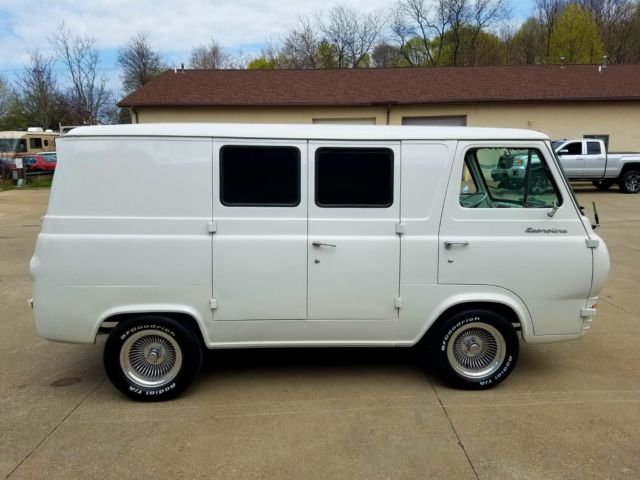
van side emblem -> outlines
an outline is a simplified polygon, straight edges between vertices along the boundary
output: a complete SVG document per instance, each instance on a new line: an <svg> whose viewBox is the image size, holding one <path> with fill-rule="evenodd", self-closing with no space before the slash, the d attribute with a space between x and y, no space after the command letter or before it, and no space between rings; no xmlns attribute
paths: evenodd
<svg viewBox="0 0 640 480"><path fill-rule="evenodd" d="M543 233L549 233L553 234L554 233L567 234L569 230L563 229L554 228L550 229L538 229L530 227L528 227L525 231L525 233L536 233L534 234Z"/></svg>

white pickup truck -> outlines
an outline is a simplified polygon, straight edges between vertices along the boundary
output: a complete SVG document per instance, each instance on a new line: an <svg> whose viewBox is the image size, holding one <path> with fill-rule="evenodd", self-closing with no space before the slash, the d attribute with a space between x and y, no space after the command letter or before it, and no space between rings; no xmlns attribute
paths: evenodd
<svg viewBox="0 0 640 480"><path fill-rule="evenodd" d="M623 193L640 193L640 153L607 153L603 140L593 139L564 139L551 142L552 146L559 158L561 164L570 180L591 180L594 186L600 190L607 190L616 182Z"/></svg>

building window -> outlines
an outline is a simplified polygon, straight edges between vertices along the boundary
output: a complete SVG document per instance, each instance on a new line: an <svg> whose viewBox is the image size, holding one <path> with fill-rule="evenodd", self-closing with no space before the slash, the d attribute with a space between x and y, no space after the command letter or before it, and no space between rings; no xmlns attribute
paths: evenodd
<svg viewBox="0 0 640 480"><path fill-rule="evenodd" d="M461 115L459 116L427 116L405 117L402 118L402 125L412 125L435 126L467 126L467 119L466 115Z"/></svg>
<svg viewBox="0 0 640 480"><path fill-rule="evenodd" d="M264 146L223 146L220 151L220 197L222 205L244 207L254 206L267 207L290 207L297 206L300 202L300 151L294 147Z"/></svg>
<svg viewBox="0 0 640 480"><path fill-rule="evenodd" d="M609 135L607 134L591 134L582 136L586 139L594 139L601 140L604 142L605 148L608 152L609 148Z"/></svg>
<svg viewBox="0 0 640 480"><path fill-rule="evenodd" d="M385 148L321 148L316 151L315 166L315 202L319 207L330 208L385 208L391 206L393 202L393 190L394 160L392 151Z"/></svg>
<svg viewBox="0 0 640 480"><path fill-rule="evenodd" d="M29 141L29 145L31 149L38 149L42 148L42 139L37 137L35 138L30 138Z"/></svg>
<svg viewBox="0 0 640 480"><path fill-rule="evenodd" d="M313 118L312 121L313 124L343 124L366 125L376 125L376 117L364 117L362 118Z"/></svg>

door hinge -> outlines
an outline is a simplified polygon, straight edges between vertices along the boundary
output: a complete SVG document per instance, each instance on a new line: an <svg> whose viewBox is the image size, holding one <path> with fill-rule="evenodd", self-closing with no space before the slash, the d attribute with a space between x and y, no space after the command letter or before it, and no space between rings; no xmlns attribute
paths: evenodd
<svg viewBox="0 0 640 480"><path fill-rule="evenodd" d="M595 248L599 246L600 241L597 239L586 238L585 240L587 248Z"/></svg>
<svg viewBox="0 0 640 480"><path fill-rule="evenodd" d="M397 234L400 235L404 234L405 232L405 224L403 223L397 223L395 229Z"/></svg>
<svg viewBox="0 0 640 480"><path fill-rule="evenodd" d="M401 297L398 297L394 298L394 307L399 309L400 308L402 307L402 299Z"/></svg>
<svg viewBox="0 0 640 480"><path fill-rule="evenodd" d="M210 309L212 309L213 310L218 308L218 300L217 298L214 298L210 299Z"/></svg>
<svg viewBox="0 0 640 480"><path fill-rule="evenodd" d="M217 222L213 221L209 222L208 221L207 228L208 232L211 233L216 233L217 231Z"/></svg>

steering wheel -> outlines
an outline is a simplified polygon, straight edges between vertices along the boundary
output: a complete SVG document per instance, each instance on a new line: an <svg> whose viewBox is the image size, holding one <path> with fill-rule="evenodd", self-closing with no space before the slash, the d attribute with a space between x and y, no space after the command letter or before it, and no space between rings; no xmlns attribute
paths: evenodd
<svg viewBox="0 0 640 480"><path fill-rule="evenodd" d="M468 208L474 208L481 204L488 196L488 192L481 192L481 193L478 199L474 199L470 201L466 199L462 201L463 205L464 206ZM476 194L472 196L474 197L478 194Z"/></svg>

